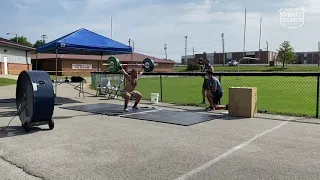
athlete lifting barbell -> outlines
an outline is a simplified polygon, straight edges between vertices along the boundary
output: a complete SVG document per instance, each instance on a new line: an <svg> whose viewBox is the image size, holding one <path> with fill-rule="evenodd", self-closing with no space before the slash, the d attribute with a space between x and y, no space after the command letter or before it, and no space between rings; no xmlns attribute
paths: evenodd
<svg viewBox="0 0 320 180"><path fill-rule="evenodd" d="M127 108L130 98L135 99L135 102L133 107L131 108L134 110L138 110L139 108L137 106L142 98L142 94L139 92L135 90L137 83L138 78L143 74L143 72L142 70L146 68L144 64L142 64L142 68L140 72L134 69L132 71L130 76L124 69L123 69L121 65L119 67L122 72L124 75L126 81L124 89L121 92L121 94L124 98L124 111L128 112L130 110Z"/></svg>
<svg viewBox="0 0 320 180"><path fill-rule="evenodd" d="M113 73L118 72L120 69L124 76L126 81L124 89L121 92L121 96L123 96L125 100L124 103L124 111L129 111L127 107L130 99L135 99L135 103L132 109L135 110L139 109L138 106L137 106L142 98L142 94L139 92L135 90L137 83L138 78L143 74L143 71L148 72L152 72L155 66L154 61L148 58L147 58L143 60L143 64L120 64L120 62L117 58L113 57L109 57L108 59L108 63L102 65L106 65L108 66L108 70ZM133 66L139 66L142 68L140 72L136 71L138 70L133 69L130 76L123 68L122 65Z"/></svg>
<svg viewBox="0 0 320 180"><path fill-rule="evenodd" d="M108 59L108 63L102 65L106 65L108 66L108 70L112 73L116 73L117 72L120 70L120 66L124 65L129 66L139 66L141 67L143 65L144 68L143 68L145 72L152 72L154 70L154 66L157 66L154 63L154 61L148 58L147 58L143 60L143 64L124 64L120 64L120 62L117 58L113 57L109 57Z"/></svg>

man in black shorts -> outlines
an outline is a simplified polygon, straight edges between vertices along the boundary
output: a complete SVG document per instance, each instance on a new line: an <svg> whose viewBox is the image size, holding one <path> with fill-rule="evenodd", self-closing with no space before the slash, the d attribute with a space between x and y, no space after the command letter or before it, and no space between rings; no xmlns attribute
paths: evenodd
<svg viewBox="0 0 320 180"><path fill-rule="evenodd" d="M202 104L205 104L205 100L206 94L205 96L207 89L208 91L208 78L207 74L204 78L203 84L202 87L202 95L203 99ZM204 62L204 66L202 70L202 72L213 72L213 68L210 64L210 60L209 59L205 59ZM203 61L202 57L201 59L200 57L199 61Z"/></svg>
<svg viewBox="0 0 320 180"><path fill-rule="evenodd" d="M204 110L209 111L215 110L215 108L218 104L223 95L224 92L221 85L219 81L216 77L213 76L213 72L209 71L207 72L208 78L208 85L209 89L206 96L210 104L211 105Z"/></svg>

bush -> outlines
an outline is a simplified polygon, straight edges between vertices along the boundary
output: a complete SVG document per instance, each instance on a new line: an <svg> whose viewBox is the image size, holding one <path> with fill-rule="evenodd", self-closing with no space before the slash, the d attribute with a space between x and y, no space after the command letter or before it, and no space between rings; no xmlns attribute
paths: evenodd
<svg viewBox="0 0 320 180"><path fill-rule="evenodd" d="M188 64L187 69L187 71L191 71L200 70L201 68L202 67L198 64Z"/></svg>

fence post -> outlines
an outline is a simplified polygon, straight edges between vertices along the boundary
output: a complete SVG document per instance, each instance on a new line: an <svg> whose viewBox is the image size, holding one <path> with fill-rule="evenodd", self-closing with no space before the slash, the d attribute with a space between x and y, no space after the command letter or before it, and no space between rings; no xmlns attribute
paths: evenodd
<svg viewBox="0 0 320 180"><path fill-rule="evenodd" d="M221 74L219 74L219 81L222 86L221 79ZM218 104L221 105L221 100L219 100Z"/></svg>
<svg viewBox="0 0 320 180"><path fill-rule="evenodd" d="M317 76L317 87L316 102L316 118L320 117L319 116L319 86L320 76Z"/></svg>
<svg viewBox="0 0 320 180"><path fill-rule="evenodd" d="M162 75L160 75L160 101L163 102L163 98L162 87Z"/></svg>
<svg viewBox="0 0 320 180"><path fill-rule="evenodd" d="M95 73L93 72L91 72L91 87L92 87L96 88L95 79Z"/></svg>

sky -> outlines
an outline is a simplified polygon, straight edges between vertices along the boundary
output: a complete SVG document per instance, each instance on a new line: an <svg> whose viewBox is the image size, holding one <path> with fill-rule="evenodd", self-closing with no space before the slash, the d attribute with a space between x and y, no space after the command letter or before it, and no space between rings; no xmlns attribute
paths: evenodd
<svg viewBox="0 0 320 180"><path fill-rule="evenodd" d="M54 40L77 29L84 28L110 38L112 30L112 39L128 45L129 38L134 42L134 51L140 53L161 58L165 58L164 44L167 44L167 58L179 62L185 53L185 36L187 36L187 54L192 56L193 50L196 54L205 52L210 53L223 51L221 34L224 33L225 52L255 51L259 50L260 21L262 17L260 48L266 51L268 41L268 49L275 52L283 41L290 41L295 51L318 51L318 41L320 41L320 0L314 0L237 0L178 0L174 1L164 0L50 0L2 0L0 8L0 37L9 38L15 37L11 35L6 35L8 32L24 36L32 43L41 38L43 34L47 35L47 42ZM281 18L289 18L280 14L280 9L284 9L288 12L302 12L299 16L303 21L297 24L295 29L289 29L287 25L295 24L285 23ZM245 8L246 10L246 31L244 40ZM112 18L112 28L111 27L111 16Z"/></svg>

